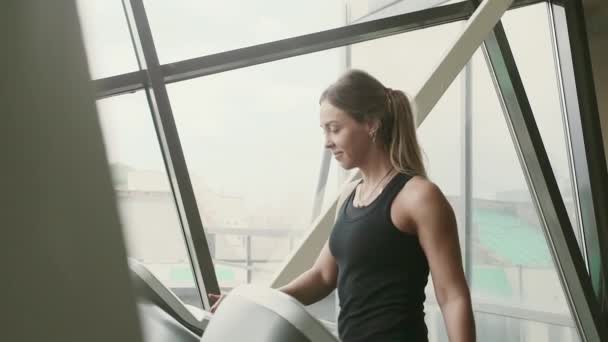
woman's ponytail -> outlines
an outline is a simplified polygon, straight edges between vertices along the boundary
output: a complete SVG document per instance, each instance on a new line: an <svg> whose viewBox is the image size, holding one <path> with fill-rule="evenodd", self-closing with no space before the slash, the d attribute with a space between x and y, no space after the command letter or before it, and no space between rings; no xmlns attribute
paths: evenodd
<svg viewBox="0 0 608 342"><path fill-rule="evenodd" d="M411 103L403 91L387 88L387 103L390 116L393 121L391 126L390 137L387 142L391 162L394 168L400 172L412 175L417 175L426 176L426 172L423 161L420 147L418 143L414 118Z"/></svg>

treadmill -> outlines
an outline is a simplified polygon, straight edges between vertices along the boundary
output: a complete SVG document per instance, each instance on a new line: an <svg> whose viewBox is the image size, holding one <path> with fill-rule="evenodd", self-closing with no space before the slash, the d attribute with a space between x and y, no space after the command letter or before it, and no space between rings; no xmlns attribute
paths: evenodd
<svg viewBox="0 0 608 342"><path fill-rule="evenodd" d="M238 286L223 300L222 304L214 314L201 310L201 315L196 316L142 264L130 258L129 264L144 341L149 342L226 342L250 341L261 342L339 342L338 338L331 332L330 328L310 314L301 303L288 295L272 288L250 285Z"/></svg>

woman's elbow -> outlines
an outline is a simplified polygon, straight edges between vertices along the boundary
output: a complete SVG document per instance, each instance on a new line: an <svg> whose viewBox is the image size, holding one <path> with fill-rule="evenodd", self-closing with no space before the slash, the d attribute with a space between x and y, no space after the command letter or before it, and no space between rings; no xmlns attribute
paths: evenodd
<svg viewBox="0 0 608 342"><path fill-rule="evenodd" d="M336 288L337 284L337 276L331 273L333 272L321 271L319 275L321 280L321 282L327 291L331 292L332 291Z"/></svg>
<svg viewBox="0 0 608 342"><path fill-rule="evenodd" d="M444 306L445 304L452 303L456 302L465 304L471 306L471 297L470 292L468 286L464 285L465 286L460 286L442 289L443 290L438 291L436 296L439 306Z"/></svg>

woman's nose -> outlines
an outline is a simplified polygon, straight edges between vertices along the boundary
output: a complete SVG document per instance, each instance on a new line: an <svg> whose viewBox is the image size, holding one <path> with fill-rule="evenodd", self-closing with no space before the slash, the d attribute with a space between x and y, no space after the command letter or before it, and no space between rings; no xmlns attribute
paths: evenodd
<svg viewBox="0 0 608 342"><path fill-rule="evenodd" d="M325 139L325 148L330 149L334 146L333 140L332 142L331 140L326 134Z"/></svg>

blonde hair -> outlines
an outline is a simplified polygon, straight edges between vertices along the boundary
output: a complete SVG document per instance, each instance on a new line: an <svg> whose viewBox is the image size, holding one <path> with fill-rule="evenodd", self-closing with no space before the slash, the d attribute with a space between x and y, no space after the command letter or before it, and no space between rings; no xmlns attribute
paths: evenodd
<svg viewBox="0 0 608 342"><path fill-rule="evenodd" d="M421 150L417 138L416 129L411 102L403 91L387 88L373 76L361 70L351 69L344 74L333 84L328 87L321 95L320 102L327 100L334 106L344 111L359 122L376 119L380 122L378 134L382 145L389 154L392 166L399 172L413 176L418 175L426 177L426 170L423 162Z"/></svg>

